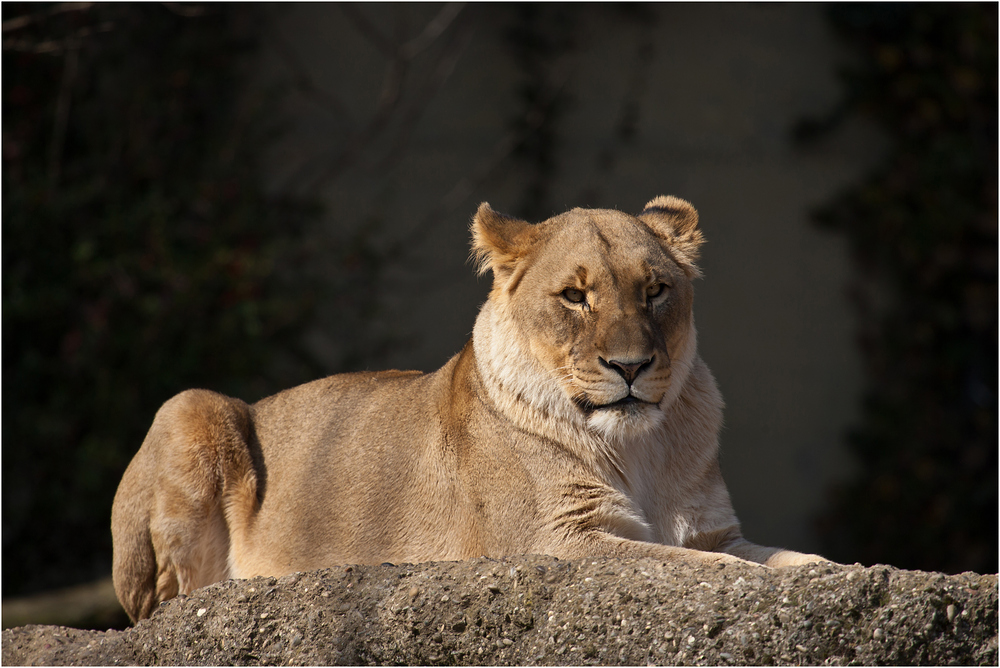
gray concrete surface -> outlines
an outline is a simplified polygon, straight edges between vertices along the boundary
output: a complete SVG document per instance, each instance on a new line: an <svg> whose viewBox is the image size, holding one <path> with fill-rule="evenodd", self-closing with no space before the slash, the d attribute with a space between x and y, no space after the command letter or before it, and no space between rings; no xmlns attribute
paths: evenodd
<svg viewBox="0 0 1000 668"><path fill-rule="evenodd" d="M341 567L283 577L225 581L164 603L150 618L125 631L88 631L50 626L26 626L2 631L2 660L5 665L924 665L997 665L997 577L965 573L953 576L893 569L819 565L775 570L739 564L711 567L646 559L562 561L536 555L501 560L475 559L462 562Z"/></svg>

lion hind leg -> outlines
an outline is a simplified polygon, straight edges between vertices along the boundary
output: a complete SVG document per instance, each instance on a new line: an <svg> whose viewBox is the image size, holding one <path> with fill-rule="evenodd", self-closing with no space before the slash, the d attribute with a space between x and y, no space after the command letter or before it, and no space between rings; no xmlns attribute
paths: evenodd
<svg viewBox="0 0 1000 668"><path fill-rule="evenodd" d="M226 488L223 501L223 509L226 525L231 528L227 563L229 577L242 577L236 561L236 556L249 554L252 550L249 541L249 530L260 507L258 478L254 468L250 468L241 476L235 478Z"/></svg>
<svg viewBox="0 0 1000 668"><path fill-rule="evenodd" d="M230 535L219 503L197 503L200 499L185 499L179 503L175 497L172 503L160 503L151 520L151 537L157 561L156 592L156 602L165 601L179 594L188 594L197 589L229 577L229 559Z"/></svg>
<svg viewBox="0 0 1000 668"><path fill-rule="evenodd" d="M158 603L229 577L233 533L246 530L245 521L233 526L226 522L230 505L251 510L256 506L257 480L247 442L252 423L245 403L205 390L189 390L166 402L157 414L145 440L118 489L113 516L116 591L133 620L147 617ZM250 503L232 501L250 491Z"/></svg>

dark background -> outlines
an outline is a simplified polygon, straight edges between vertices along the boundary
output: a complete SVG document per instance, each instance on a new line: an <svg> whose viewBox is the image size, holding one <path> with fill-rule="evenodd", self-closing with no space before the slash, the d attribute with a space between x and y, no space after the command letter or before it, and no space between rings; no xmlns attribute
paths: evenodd
<svg viewBox="0 0 1000 668"><path fill-rule="evenodd" d="M394 326L384 292L401 288L382 280L413 239L390 233L375 212L341 222L312 187L282 188L264 173L268 149L289 129L278 103L291 87L309 91L305 75L282 87L252 84L254 57L278 8L261 5L100 4L91 6L3 3L3 596L10 597L106 576L110 569L109 510L117 482L163 400L188 387L210 387L251 401L318 375L380 366L386 352L407 346L405 331ZM852 478L830 490L828 504L815 519L824 554L836 560L950 572L997 570L997 8L996 4L830 5L825 19L844 47L840 102L784 128L789 146L808 151L859 117L879 126L887 149L868 175L815 210L812 223L846 239L854 266L849 286L864 377L857 419L844 441L859 464ZM440 44L444 75L451 48L476 31L496 31L523 78L512 91L518 112L507 119L509 146L496 162L525 176L510 212L536 221L566 207L550 196L563 107L573 104L573 95L556 77L539 75L559 54L583 49L574 27L594 12L610 12L612 26L652 21L645 7L509 6L441 11L441 30L390 36L366 18L367 6L344 6L341 20L389 54L421 47L420 34ZM316 172L317 184L334 182L381 133L393 103L390 95ZM337 346L320 356L307 340L317 325ZM643 138L625 113L615 132L623 145ZM419 125L419 108L402 122ZM393 56L401 75L409 61Z"/></svg>

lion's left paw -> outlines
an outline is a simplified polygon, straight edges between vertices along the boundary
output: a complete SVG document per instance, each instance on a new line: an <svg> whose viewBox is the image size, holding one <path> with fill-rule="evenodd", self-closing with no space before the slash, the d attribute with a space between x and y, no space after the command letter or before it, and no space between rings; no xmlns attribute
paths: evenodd
<svg viewBox="0 0 1000 668"><path fill-rule="evenodd" d="M780 550L767 559L765 565L769 567L776 568L813 564L834 563L820 555L802 553L789 550Z"/></svg>

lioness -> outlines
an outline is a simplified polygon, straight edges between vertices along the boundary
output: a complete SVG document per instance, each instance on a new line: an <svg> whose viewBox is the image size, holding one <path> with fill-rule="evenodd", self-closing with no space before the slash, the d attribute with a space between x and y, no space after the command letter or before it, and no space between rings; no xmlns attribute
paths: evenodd
<svg viewBox="0 0 1000 668"><path fill-rule="evenodd" d="M413 562L536 553L565 558L596 556L715 562L751 560L771 567L807 563L823 558L754 544L743 538L718 466L718 438L723 404L713 377L696 352L692 282L702 238L695 209L685 200L663 195L649 202L637 217L611 210L575 209L534 225L479 207L472 224L473 248L482 272L493 271L493 289L477 317L471 342L435 373L391 371L337 375L290 389L251 405L207 390L187 390L163 404L120 485L113 505L114 581L118 597L134 621L148 616L158 602L226 578L284 574L347 563Z"/></svg>

